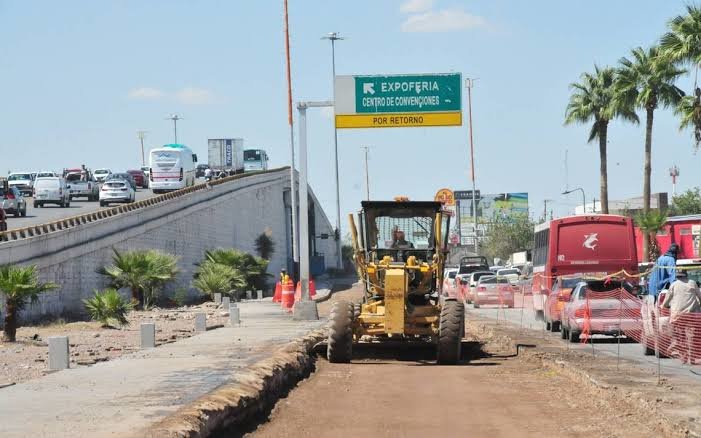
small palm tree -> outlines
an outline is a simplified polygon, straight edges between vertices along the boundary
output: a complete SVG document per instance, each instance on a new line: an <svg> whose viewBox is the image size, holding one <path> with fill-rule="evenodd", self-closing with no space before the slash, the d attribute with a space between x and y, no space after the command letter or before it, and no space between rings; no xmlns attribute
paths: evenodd
<svg viewBox="0 0 701 438"><path fill-rule="evenodd" d="M656 242L656 235L665 225L667 221L667 213L657 210L651 210L647 213L640 213L635 219L636 224L640 229L644 237L648 239L650 243L647 248L647 253L644 254L645 261L651 260L655 260L659 257L660 253L659 247Z"/></svg>
<svg viewBox="0 0 701 438"><path fill-rule="evenodd" d="M104 328L111 327L110 322L114 321L121 326L128 325L127 313L133 309L133 304L124 299L115 288L109 288L101 292L95 291L95 296L89 299L83 300L86 308L92 319L101 323Z"/></svg>
<svg viewBox="0 0 701 438"><path fill-rule="evenodd" d="M211 297L216 293L227 294L233 289L244 287L246 283L243 275L232 267L207 260L200 265L196 276L193 280L192 285L203 293Z"/></svg>
<svg viewBox="0 0 701 438"><path fill-rule="evenodd" d="M674 84L678 77L687 71L675 66L670 57L665 55L658 47L652 47L647 50L639 47L631 51L632 60L624 57L619 61L620 66L615 84L616 91L615 95L620 107L637 107L645 110L646 116L646 123L644 157L643 214L650 213L651 179L651 155L654 112L658 107L677 106L684 95L683 91ZM647 248L649 244L649 234L643 240L643 255L647 256Z"/></svg>
<svg viewBox="0 0 701 438"><path fill-rule="evenodd" d="M38 280L36 266L34 265L27 266L7 265L2 265L0 268L0 290L5 296L5 312L3 340L7 342L16 342L17 318L18 312L24 308L28 301L35 302L40 294L58 287L56 284L49 282L43 283Z"/></svg>
<svg viewBox="0 0 701 438"><path fill-rule="evenodd" d="M178 271L177 264L177 257L156 250L136 251L121 253L114 248L113 264L100 269L98 272L110 278L111 285L117 289L127 287L131 290L132 301L140 307L150 304L156 290L175 277Z"/></svg>
<svg viewBox="0 0 701 438"><path fill-rule="evenodd" d="M261 286L266 276L268 276L267 271L268 261L236 249L220 249L210 250L205 252L205 259L231 267L242 274L245 279L245 287L251 289Z"/></svg>
<svg viewBox="0 0 701 438"><path fill-rule="evenodd" d="M616 75L614 69L609 67L601 68L595 65L593 74L586 72L581 75L580 82L571 84L572 93L566 109L565 124L580 123L592 123L589 134L588 141L599 140L600 169L600 199L602 213L608 214L607 144L608 126L611 120L617 117L637 123L639 119L632 108L621 105L621 101L615 98L614 84Z"/></svg>

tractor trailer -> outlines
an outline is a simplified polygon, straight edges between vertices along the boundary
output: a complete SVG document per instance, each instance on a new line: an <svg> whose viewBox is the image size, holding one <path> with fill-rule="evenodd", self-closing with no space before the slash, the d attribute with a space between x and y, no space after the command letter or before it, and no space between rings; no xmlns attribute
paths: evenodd
<svg viewBox="0 0 701 438"><path fill-rule="evenodd" d="M244 170L244 150L242 138L226 138L224 139L208 139L208 164L211 169L215 170L230 171L234 173L242 173Z"/></svg>

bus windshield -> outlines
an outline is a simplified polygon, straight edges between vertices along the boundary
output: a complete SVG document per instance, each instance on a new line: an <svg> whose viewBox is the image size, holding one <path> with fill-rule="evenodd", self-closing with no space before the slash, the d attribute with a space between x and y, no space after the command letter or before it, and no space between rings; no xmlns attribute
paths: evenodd
<svg viewBox="0 0 701 438"><path fill-rule="evenodd" d="M260 161L261 159L261 150L245 150L244 153L244 161Z"/></svg>

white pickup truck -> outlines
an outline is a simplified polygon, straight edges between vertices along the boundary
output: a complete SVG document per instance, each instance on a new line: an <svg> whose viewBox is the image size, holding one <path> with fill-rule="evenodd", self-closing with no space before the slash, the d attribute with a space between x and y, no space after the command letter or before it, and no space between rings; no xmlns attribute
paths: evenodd
<svg viewBox="0 0 701 438"><path fill-rule="evenodd" d="M66 178L67 186L70 191L70 200L79 197L86 197L88 201L99 201L99 183L94 178L90 170L82 172L71 172L66 174Z"/></svg>

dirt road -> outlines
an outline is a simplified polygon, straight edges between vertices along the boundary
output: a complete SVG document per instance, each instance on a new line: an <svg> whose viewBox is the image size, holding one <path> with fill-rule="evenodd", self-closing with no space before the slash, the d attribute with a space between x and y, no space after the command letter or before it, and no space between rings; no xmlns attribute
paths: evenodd
<svg viewBox="0 0 701 438"><path fill-rule="evenodd" d="M252 437L337 437L360 436L412 437L416 436L525 437L559 436L588 437L636 437L669 436L669 430L661 430L655 419L622 401L607 398L586 385L576 384L571 377L523 355L517 356L498 343L482 345L469 333L463 347L465 361L459 366L435 366L432 349L404 349L399 353L394 348L355 348L353 364L330 364L323 359L317 360L317 371L277 404L268 421L252 433ZM346 297L356 296L350 291Z"/></svg>

